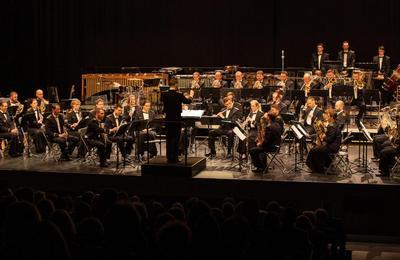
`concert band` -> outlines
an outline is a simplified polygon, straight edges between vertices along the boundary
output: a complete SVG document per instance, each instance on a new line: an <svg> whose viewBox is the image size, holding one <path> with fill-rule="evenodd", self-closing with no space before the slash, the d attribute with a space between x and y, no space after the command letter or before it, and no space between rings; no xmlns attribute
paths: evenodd
<svg viewBox="0 0 400 260"><path fill-rule="evenodd" d="M349 123L349 110L354 106L358 111L354 119L359 128L366 111L367 80L366 73L359 69L355 69L356 59L355 51L350 49L349 41L343 41L341 50L338 54L339 68L330 66L330 55L324 51L324 43L317 43L315 52L311 56L311 70L304 72L302 77L289 76L288 71L281 71L276 78L259 70L252 73L236 70L230 79L225 71L216 71L208 84L209 78L203 78L198 71L193 73L188 92L184 93L179 92L177 81L173 77L169 82L170 89L159 96L166 116L160 115L159 105L145 98L139 93L127 93L120 102L109 109L107 102L101 97L95 100L93 109L82 111L80 100L75 98L70 101L70 108L62 107L45 99L43 90L37 89L34 96L23 103L19 101L17 92L11 91L8 99L0 103L0 141L4 140L9 146L8 152L11 157L18 157L26 151L41 154L53 148L52 144L58 146L61 152L60 161L68 161L77 146L77 159L83 159L96 148L101 167L107 167L112 151L112 143L116 143L117 151L124 159L133 156L137 159L143 158L146 151L150 158L157 156L158 152L156 141L162 127L147 124L158 118L166 119L168 163L179 163L179 154L196 141L197 134L202 124L198 122L189 128L189 136L183 135L185 129L180 122L185 120L181 115L182 110L207 110L204 100L193 93L215 88L220 94L219 99L211 98L212 108L207 115L217 122L213 128L207 128L208 151L204 154L210 159L218 158L217 150L222 146L226 147L224 159L233 158L236 150L242 159L251 160L255 173L264 171L266 166L265 153L273 153L277 151L284 140L284 135L292 121L284 121L288 114L293 114L298 123L303 126L313 145L310 149L303 139L301 147L308 151L306 164L314 172L323 173L331 162L331 155L338 152L342 139L342 132ZM383 176L388 175L394 156L398 155L398 137L383 130L373 140L374 157L380 160L380 169ZM383 87L387 78L391 73L390 57L386 55L384 46L378 46L378 54L371 59L375 65L373 73L373 85L382 95L382 104L389 104L393 95ZM237 131L244 133L245 138L239 139Z"/></svg>

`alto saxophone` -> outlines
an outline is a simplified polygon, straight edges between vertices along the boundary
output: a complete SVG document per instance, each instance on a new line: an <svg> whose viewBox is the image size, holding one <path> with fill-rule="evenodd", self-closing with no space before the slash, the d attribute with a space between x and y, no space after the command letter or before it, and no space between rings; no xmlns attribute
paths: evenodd
<svg viewBox="0 0 400 260"><path fill-rule="evenodd" d="M315 120L314 123L314 127L316 134L316 145L321 147L323 139L323 135L324 135L326 131L325 122L322 120Z"/></svg>

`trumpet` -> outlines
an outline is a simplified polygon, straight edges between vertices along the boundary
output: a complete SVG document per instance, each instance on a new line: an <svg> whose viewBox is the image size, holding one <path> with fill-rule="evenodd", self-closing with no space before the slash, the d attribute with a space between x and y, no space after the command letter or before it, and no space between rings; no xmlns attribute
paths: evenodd
<svg viewBox="0 0 400 260"><path fill-rule="evenodd" d="M253 87L253 89L262 89L263 87L261 82L257 80L254 84Z"/></svg>
<svg viewBox="0 0 400 260"><path fill-rule="evenodd" d="M212 83L212 87L216 88L220 88L221 86L221 84L219 80L214 80Z"/></svg>
<svg viewBox="0 0 400 260"><path fill-rule="evenodd" d="M16 116L20 115L23 111L24 109L24 105L18 102L18 107L16 111L15 116Z"/></svg>
<svg viewBox="0 0 400 260"><path fill-rule="evenodd" d="M191 88L195 88L196 89L200 88L199 81L193 80L192 80L191 84Z"/></svg>
<svg viewBox="0 0 400 260"><path fill-rule="evenodd" d="M235 90L236 89L240 89L244 87L242 85L241 82L237 81L236 81L234 85Z"/></svg>
<svg viewBox="0 0 400 260"><path fill-rule="evenodd" d="M361 90L363 89L365 85L363 81L361 80L355 80L354 83L354 88L357 89Z"/></svg>

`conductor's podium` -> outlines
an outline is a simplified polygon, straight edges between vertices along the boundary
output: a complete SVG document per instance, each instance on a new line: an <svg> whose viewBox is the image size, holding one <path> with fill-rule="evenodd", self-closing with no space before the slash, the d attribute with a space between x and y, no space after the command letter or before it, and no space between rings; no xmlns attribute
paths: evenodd
<svg viewBox="0 0 400 260"><path fill-rule="evenodd" d="M185 166L184 158L181 159L182 161L178 163L170 164L167 162L167 158L164 156L157 156L142 164L141 169L142 176L173 176L188 177L192 177L196 175L206 168L206 157L187 157L187 163Z"/></svg>

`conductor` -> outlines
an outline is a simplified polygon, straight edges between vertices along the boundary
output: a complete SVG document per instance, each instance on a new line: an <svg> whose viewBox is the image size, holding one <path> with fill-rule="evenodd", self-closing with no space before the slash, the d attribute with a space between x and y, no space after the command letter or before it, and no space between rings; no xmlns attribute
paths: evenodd
<svg viewBox="0 0 400 260"><path fill-rule="evenodd" d="M188 99L181 93L177 91L177 80L174 78L172 78L169 83L170 89L161 95L161 100L164 105L164 112L166 116L166 125L167 131L166 135L167 157L168 163L178 163L179 143L181 131L182 119L181 115L182 111L182 103L186 104L190 104L192 101L193 94L192 90Z"/></svg>

